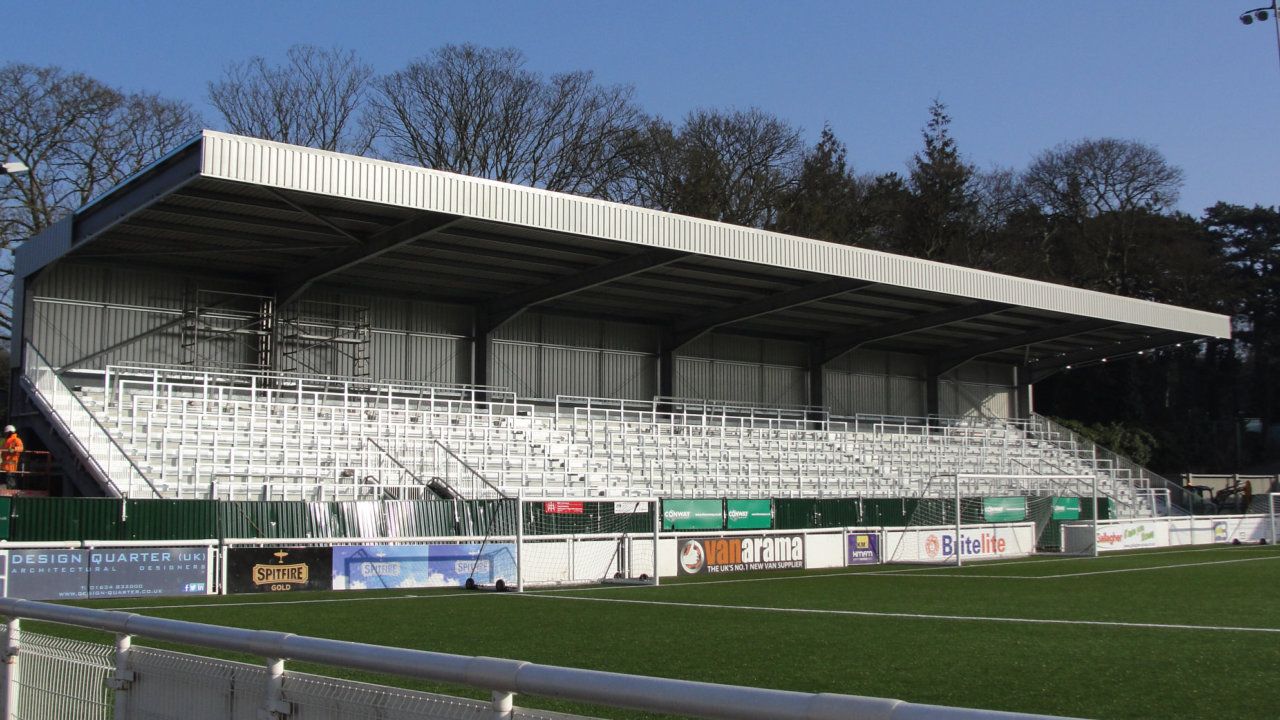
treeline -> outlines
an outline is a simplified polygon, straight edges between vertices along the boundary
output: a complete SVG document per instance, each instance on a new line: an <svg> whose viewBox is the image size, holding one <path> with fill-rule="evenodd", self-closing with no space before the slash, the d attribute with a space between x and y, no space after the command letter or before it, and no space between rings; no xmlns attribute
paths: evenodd
<svg viewBox="0 0 1280 720"><path fill-rule="evenodd" d="M800 128L765 110L700 108L674 120L645 112L630 87L600 84L588 70L547 75L532 71L520 51L449 44L382 76L352 51L295 45L279 65L257 58L229 65L206 89L217 117L208 122L186 102L112 88L83 74L13 63L0 69L0 150L32 168L1 183L3 247L8 249L162 155L206 124L231 132L539 187L1232 315L1237 337L1113 360L1108 367L1079 368L1036 385L1039 410L1097 426L1109 437L1131 436L1115 428L1144 428L1157 470L1225 470L1269 459L1266 438L1278 389L1272 381L1280 291L1276 286L1280 211L1219 203L1196 218L1175 210L1184 174L1151 145L1130 139L1094 138L1072 140L1042 151L1023 168L980 168L957 147L946 106L937 100L922 114L921 147L901 171L858 172L840 138L827 126L809 146ZM0 330L7 331L10 306L0 309Z"/></svg>

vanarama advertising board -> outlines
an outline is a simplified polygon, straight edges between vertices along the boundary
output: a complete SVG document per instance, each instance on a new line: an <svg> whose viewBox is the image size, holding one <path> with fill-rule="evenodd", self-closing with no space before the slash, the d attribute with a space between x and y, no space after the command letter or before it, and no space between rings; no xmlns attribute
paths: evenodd
<svg viewBox="0 0 1280 720"><path fill-rule="evenodd" d="M677 565L679 574L684 575L791 569L803 569L805 565L805 536L798 534L780 535L729 537L684 538L677 542Z"/></svg>

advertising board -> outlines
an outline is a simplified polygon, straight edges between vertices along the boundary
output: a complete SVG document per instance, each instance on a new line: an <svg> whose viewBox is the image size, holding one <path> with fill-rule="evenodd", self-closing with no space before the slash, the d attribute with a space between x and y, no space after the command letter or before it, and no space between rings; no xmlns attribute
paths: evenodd
<svg viewBox="0 0 1280 720"><path fill-rule="evenodd" d="M662 501L663 530L720 530L724 528L723 501L717 499L677 500L670 499Z"/></svg>
<svg viewBox="0 0 1280 720"><path fill-rule="evenodd" d="M332 547L275 547L232 547L227 549L227 563L226 592L233 593L284 592L303 590L329 590L332 585Z"/></svg>
<svg viewBox="0 0 1280 720"><path fill-rule="evenodd" d="M993 497L983 498L983 507L984 519L988 522L1020 522L1026 519L1026 497L1014 496L1016 497Z"/></svg>
<svg viewBox="0 0 1280 720"><path fill-rule="evenodd" d="M0 574L6 577L4 596L36 600L109 598L119 597L200 595L212 592L212 565L210 547L185 547L77 548L31 548L0 551Z"/></svg>
<svg viewBox="0 0 1280 720"><path fill-rule="evenodd" d="M1152 521L1127 521L1129 522L1112 523L1098 527L1096 536L1098 551L1160 547L1169 546L1169 528L1167 523Z"/></svg>
<svg viewBox="0 0 1280 720"><path fill-rule="evenodd" d="M460 587L471 577L479 584L491 584L500 578L515 584L515 547L510 543L493 544L445 544L382 546L338 546L333 548L332 587L336 590L354 590L392 588Z"/></svg>
<svg viewBox="0 0 1280 720"><path fill-rule="evenodd" d="M726 528L732 530L748 530L771 529L773 525L772 501L768 499L730 499L725 501Z"/></svg>
<svg viewBox="0 0 1280 720"><path fill-rule="evenodd" d="M766 570L803 569L805 565L805 537L799 534L758 536L685 538L677 540L677 566L679 575L710 574Z"/></svg>
<svg viewBox="0 0 1280 720"><path fill-rule="evenodd" d="M994 526L980 526L963 528L958 543L955 529L931 528L885 529L883 555L897 562L939 562L955 557L957 551L963 559L976 559L1021 557L1029 555L1034 551L1034 524L1023 523Z"/></svg>
<svg viewBox="0 0 1280 720"><path fill-rule="evenodd" d="M875 564L880 562L879 548L881 543L879 533L873 532L851 532L846 535L846 565Z"/></svg>
<svg viewBox="0 0 1280 720"><path fill-rule="evenodd" d="M1076 520L1080 519L1081 513L1081 501L1079 497L1054 497L1052 501L1053 502L1051 519L1056 520Z"/></svg>
<svg viewBox="0 0 1280 720"><path fill-rule="evenodd" d="M543 510L545 514L572 514L579 515L584 514L584 503L580 501L547 501L543 503Z"/></svg>

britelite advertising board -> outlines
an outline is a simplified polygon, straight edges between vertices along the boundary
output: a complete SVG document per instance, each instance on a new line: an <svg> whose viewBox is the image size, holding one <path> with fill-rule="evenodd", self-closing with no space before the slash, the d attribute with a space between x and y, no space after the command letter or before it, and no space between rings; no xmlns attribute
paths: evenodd
<svg viewBox="0 0 1280 720"><path fill-rule="evenodd" d="M679 575L711 574L784 569L803 569L805 565L805 537L797 534L754 536L683 538L677 541L677 566Z"/></svg>

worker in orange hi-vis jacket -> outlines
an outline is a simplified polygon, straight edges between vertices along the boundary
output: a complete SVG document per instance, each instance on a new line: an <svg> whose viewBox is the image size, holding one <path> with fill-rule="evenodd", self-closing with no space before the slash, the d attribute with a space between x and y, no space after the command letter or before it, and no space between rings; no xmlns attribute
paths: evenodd
<svg viewBox="0 0 1280 720"><path fill-rule="evenodd" d="M17 486L17 474L21 455L24 449L23 442L16 432L16 428L12 425L6 425L3 429L4 438L3 446L0 450L0 472L3 476L6 486L11 489Z"/></svg>

